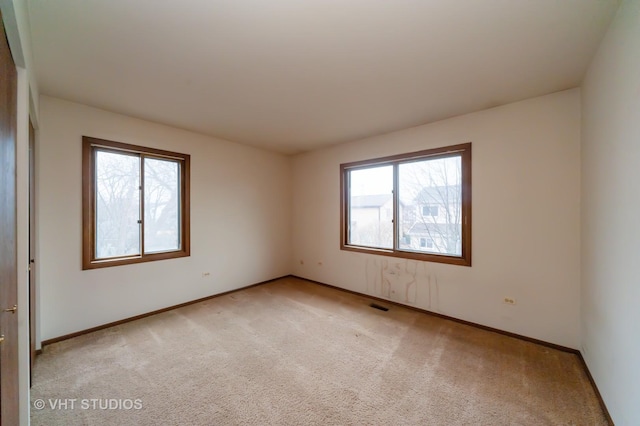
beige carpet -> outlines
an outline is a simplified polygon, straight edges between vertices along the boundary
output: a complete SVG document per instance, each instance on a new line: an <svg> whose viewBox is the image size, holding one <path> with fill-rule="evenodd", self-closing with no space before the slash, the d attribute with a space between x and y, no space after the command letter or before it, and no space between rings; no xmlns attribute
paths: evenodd
<svg viewBox="0 0 640 426"><path fill-rule="evenodd" d="M51 345L37 360L31 397L32 405L46 404L44 409L32 409L32 424L37 425L399 425L596 425L607 423L577 356L395 306L386 312L370 308L368 299L293 278L288 278Z"/></svg>

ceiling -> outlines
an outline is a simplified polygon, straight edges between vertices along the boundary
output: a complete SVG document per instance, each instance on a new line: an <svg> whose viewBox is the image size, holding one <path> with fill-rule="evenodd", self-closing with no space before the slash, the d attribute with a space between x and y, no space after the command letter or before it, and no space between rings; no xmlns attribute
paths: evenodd
<svg viewBox="0 0 640 426"><path fill-rule="evenodd" d="M36 76L41 93L246 144L290 154L414 126L539 95L579 86L589 62L620 2L616 0L183 0L29 0Z"/></svg>

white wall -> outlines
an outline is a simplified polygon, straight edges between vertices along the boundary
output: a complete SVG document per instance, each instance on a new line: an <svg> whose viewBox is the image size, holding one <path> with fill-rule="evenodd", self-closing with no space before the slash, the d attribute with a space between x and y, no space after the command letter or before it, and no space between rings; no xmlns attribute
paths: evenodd
<svg viewBox="0 0 640 426"><path fill-rule="evenodd" d="M287 157L170 127L124 116L53 98L42 96L40 102L39 173L38 225L40 245L41 335L44 340L173 305L285 275L290 272L291 166ZM191 257L85 271L81 269L81 139L83 135L191 154ZM202 277L203 271L212 273L207 279Z"/></svg>
<svg viewBox="0 0 640 426"><path fill-rule="evenodd" d="M583 84L582 170L582 351L585 359L616 425L640 425L640 252L638 248L640 240L640 192L638 186L640 179L640 0L627 0L621 6L589 68Z"/></svg>
<svg viewBox="0 0 640 426"><path fill-rule="evenodd" d="M380 296L458 318L574 348L579 348L580 198L580 90L575 89L500 107L296 156L293 165L293 274L359 292ZM473 142L473 267L409 261L339 250L339 163L349 162L461 143ZM517 306L511 306L501 303L505 296L517 298ZM417 284L409 284L415 277Z"/></svg>

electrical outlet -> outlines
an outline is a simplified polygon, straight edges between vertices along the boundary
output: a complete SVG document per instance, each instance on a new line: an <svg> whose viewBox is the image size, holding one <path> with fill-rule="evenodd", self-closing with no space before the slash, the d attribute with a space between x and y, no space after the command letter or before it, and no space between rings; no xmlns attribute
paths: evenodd
<svg viewBox="0 0 640 426"><path fill-rule="evenodd" d="M516 299L514 298L506 297L503 299L503 303L506 304L512 305L516 305Z"/></svg>

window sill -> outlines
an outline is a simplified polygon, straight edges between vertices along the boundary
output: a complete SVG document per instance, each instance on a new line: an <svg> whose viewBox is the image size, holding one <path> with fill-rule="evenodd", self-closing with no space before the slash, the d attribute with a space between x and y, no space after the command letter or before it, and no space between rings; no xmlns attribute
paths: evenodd
<svg viewBox="0 0 640 426"><path fill-rule="evenodd" d="M142 263L161 260L186 257L190 256L189 251L175 251L171 252L167 252L144 255L144 256L133 257L114 259L98 260L88 261L90 262L83 261L82 270L98 269L108 267Z"/></svg>
<svg viewBox="0 0 640 426"><path fill-rule="evenodd" d="M471 260L470 256L465 257L463 253L462 257L434 254L418 253L414 252L389 249L383 249L341 244L341 250L376 255L422 261L471 267Z"/></svg>

